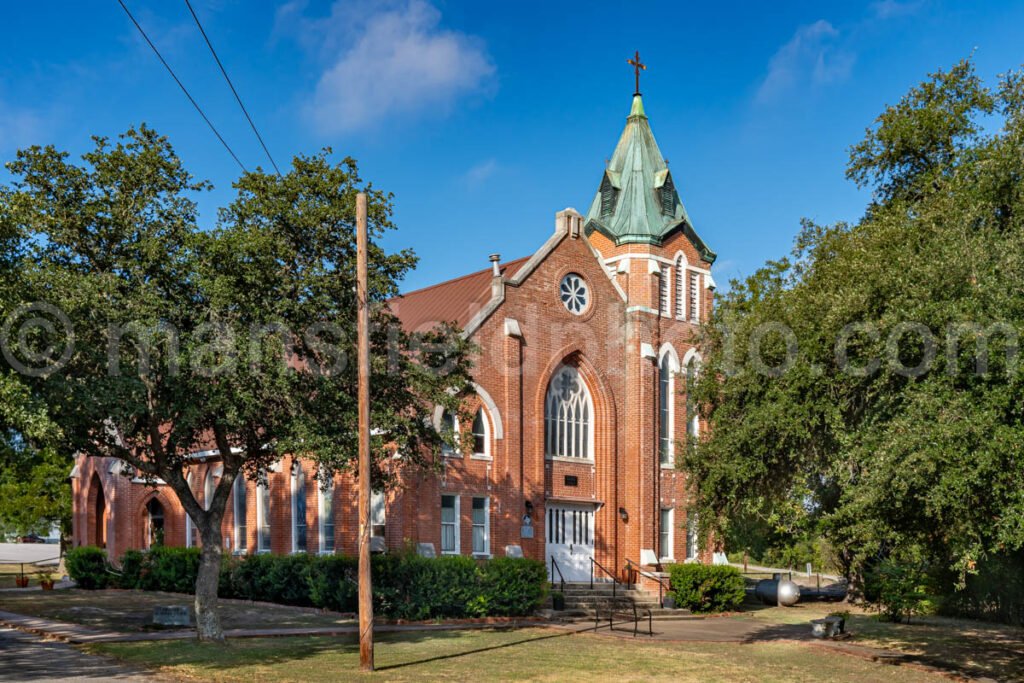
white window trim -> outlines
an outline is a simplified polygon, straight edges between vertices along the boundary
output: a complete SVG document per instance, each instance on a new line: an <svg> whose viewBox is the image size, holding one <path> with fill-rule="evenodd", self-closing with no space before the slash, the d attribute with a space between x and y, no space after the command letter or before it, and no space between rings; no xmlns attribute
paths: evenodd
<svg viewBox="0 0 1024 683"><path fill-rule="evenodd" d="M658 272L658 302L659 316L668 318L672 316L671 267L666 265L660 268Z"/></svg>
<svg viewBox="0 0 1024 683"><path fill-rule="evenodd" d="M292 466L290 481L291 523L291 550L292 554L296 554L308 551L308 535L309 531L308 518L308 507L307 505L306 518L307 548L304 550L299 548L297 543L298 521L298 500L296 496L296 490L298 474L301 470L301 464L296 461ZM308 490L308 482L305 481L305 472L301 471L304 477L304 489ZM308 496L305 491L304 492L308 504Z"/></svg>
<svg viewBox="0 0 1024 683"><path fill-rule="evenodd" d="M337 544L335 539L335 551L330 551L326 549L325 538L325 515L324 504L328 494L331 498L333 504L334 490L334 484L333 477L326 492L320 482L317 482L317 489L318 493L317 500L318 540L318 554L323 555L330 555L335 553ZM336 515L337 511L336 506L332 506L332 512L335 518L335 533L337 529Z"/></svg>
<svg viewBox="0 0 1024 683"><path fill-rule="evenodd" d="M659 557L659 561L663 563L675 563L676 561L674 557L675 539L675 525L674 518L675 509L670 507L671 508L661 508L661 512L668 511L669 515L668 543L668 547L673 555ZM659 515L659 524L662 521Z"/></svg>
<svg viewBox="0 0 1024 683"><path fill-rule="evenodd" d="M232 498L233 528L232 539L234 543L234 548L233 553L237 555L248 554L249 550L248 538L249 522L247 514L247 510L245 510L246 522L246 547L243 549L239 549L240 543L241 531L239 523L239 501L238 490L247 488L245 477L240 472L233 484ZM247 506L248 493L246 490L246 508Z"/></svg>
<svg viewBox="0 0 1024 683"><path fill-rule="evenodd" d="M491 436L492 432L488 412L482 404L477 408L482 417L484 445L484 452L480 453L475 452L475 434L474 437L474 452L470 455L471 459L480 460L493 460L491 449Z"/></svg>
<svg viewBox="0 0 1024 683"><path fill-rule="evenodd" d="M187 510L183 510L185 521L185 547L190 548L194 547L192 540L193 522ZM190 471L186 477L186 482L190 490L192 490L193 473Z"/></svg>
<svg viewBox="0 0 1024 683"><path fill-rule="evenodd" d="M596 418L592 393L587 383L582 376L577 367L563 364L558 366L548 382L548 386L545 393L544 410L544 443L545 459L555 461L582 462L594 462L594 445L596 422ZM582 387L588 411L587 443L584 444L585 454L580 456L559 455L548 453L548 406L552 384L566 369L572 370L576 375L578 381Z"/></svg>
<svg viewBox="0 0 1024 683"><path fill-rule="evenodd" d="M436 412L436 420L435 429L440 435L444 424L444 419L445 413L451 414L453 422L453 432L455 436L456 444L454 448L442 443L441 452L443 458L462 458L461 441L461 429L458 414L439 406Z"/></svg>
<svg viewBox="0 0 1024 683"><path fill-rule="evenodd" d="M373 527L378 526L376 517L374 516L375 500L380 500L381 517L379 526L384 526L386 529L386 508L387 502L385 493L382 491L371 491L371 508L370 515L371 537L386 538L383 536L373 536Z"/></svg>
<svg viewBox="0 0 1024 683"><path fill-rule="evenodd" d="M484 552L472 552L474 558L489 559L492 557L491 548L491 532L490 505L490 496L473 496L471 500L479 499L483 499L485 516L484 525ZM475 525L471 517L471 530Z"/></svg>
<svg viewBox="0 0 1024 683"><path fill-rule="evenodd" d="M265 508L264 496L269 500L269 480L266 484L262 483L257 483L256 490L256 515L257 519L256 532L256 554L265 554L271 552L271 548L265 548L261 547L263 523L268 512ZM273 528L271 527L270 536L271 547L272 541ZM267 527L271 526L268 520Z"/></svg>
<svg viewBox="0 0 1024 683"><path fill-rule="evenodd" d="M461 496L454 494L442 494L442 503L444 496L450 496L454 498L454 508L455 520L454 524L455 530L455 549L447 551L442 549L441 552L442 555L457 555L461 554L461 512L460 510ZM439 542L439 547L443 546L443 532L440 544ZM446 523L441 522L442 530Z"/></svg>
<svg viewBox="0 0 1024 683"><path fill-rule="evenodd" d="M660 466L665 469L675 469L675 413L676 391L675 383L679 368L676 354L672 346L666 344L661 351L658 365L659 397L659 418L661 417L660 412L661 371L663 363L668 362L668 415L667 419L669 426L668 461L663 463L660 459L661 455L661 435L659 430L659 450L658 455Z"/></svg>

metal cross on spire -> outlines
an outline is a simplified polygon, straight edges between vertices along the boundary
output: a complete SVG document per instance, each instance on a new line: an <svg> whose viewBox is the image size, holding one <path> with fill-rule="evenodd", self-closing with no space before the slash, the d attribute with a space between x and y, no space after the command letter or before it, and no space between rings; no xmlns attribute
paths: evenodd
<svg viewBox="0 0 1024 683"><path fill-rule="evenodd" d="M641 62L639 52L636 51L633 59L628 59L626 62L634 67L635 75L635 95L640 95L639 81L640 77L640 70L646 70L647 66Z"/></svg>

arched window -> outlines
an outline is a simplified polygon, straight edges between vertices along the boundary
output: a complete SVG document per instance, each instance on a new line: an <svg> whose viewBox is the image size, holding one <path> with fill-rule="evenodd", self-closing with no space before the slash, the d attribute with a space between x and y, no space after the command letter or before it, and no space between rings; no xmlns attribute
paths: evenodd
<svg viewBox="0 0 1024 683"><path fill-rule="evenodd" d="M203 497L203 503L204 509L208 510L210 509L215 492L215 484L214 480L213 469L209 468L206 473L204 482Z"/></svg>
<svg viewBox="0 0 1024 683"><path fill-rule="evenodd" d="M233 490L234 544L236 553L244 553L247 549L247 489L245 477L240 472L233 484L232 492Z"/></svg>
<svg viewBox="0 0 1024 683"><path fill-rule="evenodd" d="M673 464L674 439L673 437L674 415L673 377L672 358L669 353L664 353L659 366L659 455L660 465L669 466Z"/></svg>
<svg viewBox="0 0 1024 683"><path fill-rule="evenodd" d="M700 274L695 271L689 271L689 295L690 321L696 323L700 322Z"/></svg>
<svg viewBox="0 0 1024 683"><path fill-rule="evenodd" d="M677 258L675 264L675 316L679 319L686 319L685 297L686 277L686 262L684 256L680 254Z"/></svg>
<svg viewBox="0 0 1024 683"><path fill-rule="evenodd" d="M473 446L473 455L479 457L490 457L490 428L487 416L485 416L483 408L479 408L475 414L472 426Z"/></svg>
<svg viewBox="0 0 1024 683"><path fill-rule="evenodd" d="M459 438L459 425L458 420L452 412L446 409L442 412L440 420L440 432L446 439L454 439L457 445ZM448 457L454 457L460 455L459 448L448 443L442 443L442 455Z"/></svg>
<svg viewBox="0 0 1024 683"><path fill-rule="evenodd" d="M670 292L671 274L669 266L663 266L659 272L658 280L659 294L659 311L661 315L666 317L670 315Z"/></svg>
<svg viewBox="0 0 1024 683"><path fill-rule="evenodd" d="M271 548L271 501L269 489L269 473L265 473L262 481L257 484L257 552L262 553L270 552Z"/></svg>
<svg viewBox="0 0 1024 683"><path fill-rule="evenodd" d="M185 523L185 545L189 548L197 546L197 530L194 525L192 519L187 510L184 511ZM193 477L193 473L190 471L186 477L186 482L190 490L192 490Z"/></svg>
<svg viewBox="0 0 1024 683"><path fill-rule="evenodd" d="M693 397L694 391L693 391L699 368L698 365L698 360L695 356L688 361L686 369L686 402L687 424L687 435L691 438L696 438L699 434L699 415L695 401Z"/></svg>
<svg viewBox="0 0 1024 683"><path fill-rule="evenodd" d="M324 554L333 554L335 550L335 524L334 501L334 486L333 477L318 486L318 523L319 553Z"/></svg>
<svg viewBox="0 0 1024 683"><path fill-rule="evenodd" d="M156 498L152 498L146 505L146 510L147 532L146 539L147 547L153 547L163 545L164 541L165 519L163 506Z"/></svg>
<svg viewBox="0 0 1024 683"><path fill-rule="evenodd" d="M593 458L591 421L593 414L592 400L586 386L575 367L569 366L562 366L551 379L545 401L545 454L549 457Z"/></svg>
<svg viewBox="0 0 1024 683"><path fill-rule="evenodd" d="M292 468L291 486L292 514L292 552L308 552L307 537L307 508L305 474L300 463L295 461Z"/></svg>

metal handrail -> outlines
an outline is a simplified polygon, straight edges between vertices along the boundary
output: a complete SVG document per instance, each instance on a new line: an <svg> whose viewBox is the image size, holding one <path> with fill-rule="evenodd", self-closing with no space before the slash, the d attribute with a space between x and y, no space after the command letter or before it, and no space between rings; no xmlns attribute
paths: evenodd
<svg viewBox="0 0 1024 683"><path fill-rule="evenodd" d="M556 570L558 574L560 581L560 589L564 594L565 588L565 582L564 577L553 556L550 558L551 562L551 579L552 587L554 587L554 577Z"/></svg>
<svg viewBox="0 0 1024 683"><path fill-rule="evenodd" d="M591 566L590 588L593 590L594 584L594 572L595 566L600 569L612 579L613 583L613 598L618 597L616 592L619 582L615 575L593 558L593 557L590 558Z"/></svg>
<svg viewBox="0 0 1024 683"><path fill-rule="evenodd" d="M651 579L657 582L659 586L659 606L663 605L663 592L670 592L670 584L666 584L662 578L644 570L641 565L627 558L626 557L627 567L632 570L635 566L635 571L640 575Z"/></svg>

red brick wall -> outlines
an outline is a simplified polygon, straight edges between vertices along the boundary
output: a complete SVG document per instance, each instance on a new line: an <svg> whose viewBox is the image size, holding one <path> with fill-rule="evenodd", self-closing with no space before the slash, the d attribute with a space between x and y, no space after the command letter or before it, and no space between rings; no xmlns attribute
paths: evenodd
<svg viewBox="0 0 1024 683"><path fill-rule="evenodd" d="M488 497L490 504L490 548L493 555L504 555L506 545L521 544L526 555L544 560L545 504L550 499L587 501L600 504L595 516L595 556L599 562L620 572L627 559L639 561L641 548L657 549L661 507L675 508L674 555L679 562L686 558L686 512L690 495L685 473L658 465L658 358L641 357L643 344L657 352L669 343L680 362L693 347L696 328L692 323L658 315L657 275L650 272L650 256L672 260L680 250L692 266L709 269L681 232L670 237L663 246L614 245L597 233L588 238L566 235L526 279L504 285L504 302L471 336L479 348L473 378L497 406L498 416L489 413L491 459L478 459L467 453L445 460L442 473L411 471L400 472L401 488L387 495L387 546L396 549L407 543L432 543L439 552L441 495L460 495L461 552L468 555L472 547L472 497ZM144 546L145 503L156 495L165 507L165 541L175 545L185 544L184 511L168 487L149 488L108 472L109 463L80 457L78 477L74 481L74 544L95 543L94 471L101 482L109 516L108 550L116 559L126 548ZM544 458L544 404L549 380L563 362L577 366L591 393L594 407L594 461L580 462ZM272 552L291 553L291 457L285 457L278 472L270 472ZM336 552L354 554L357 548L357 496L351 474L335 478ZM560 280L570 271L585 277L592 300L582 316L567 312L556 294ZM308 548L318 550L317 486L312 463L305 462ZM683 374L675 379L674 434L682 440L687 432ZM257 492L255 483L247 481L248 553L257 549ZM600 259L632 256L613 278L630 298L624 301ZM193 467L193 491L201 501L204 478L213 461ZM224 543L233 550L233 502L229 500L223 522ZM534 539L519 537L527 501L533 505ZM703 316L710 315L712 295L701 282ZM523 338L506 335L507 318L518 320ZM565 475L577 476L578 486L565 486ZM481 403L474 397L467 406L471 414ZM629 521L620 519L619 508L625 508Z"/></svg>

